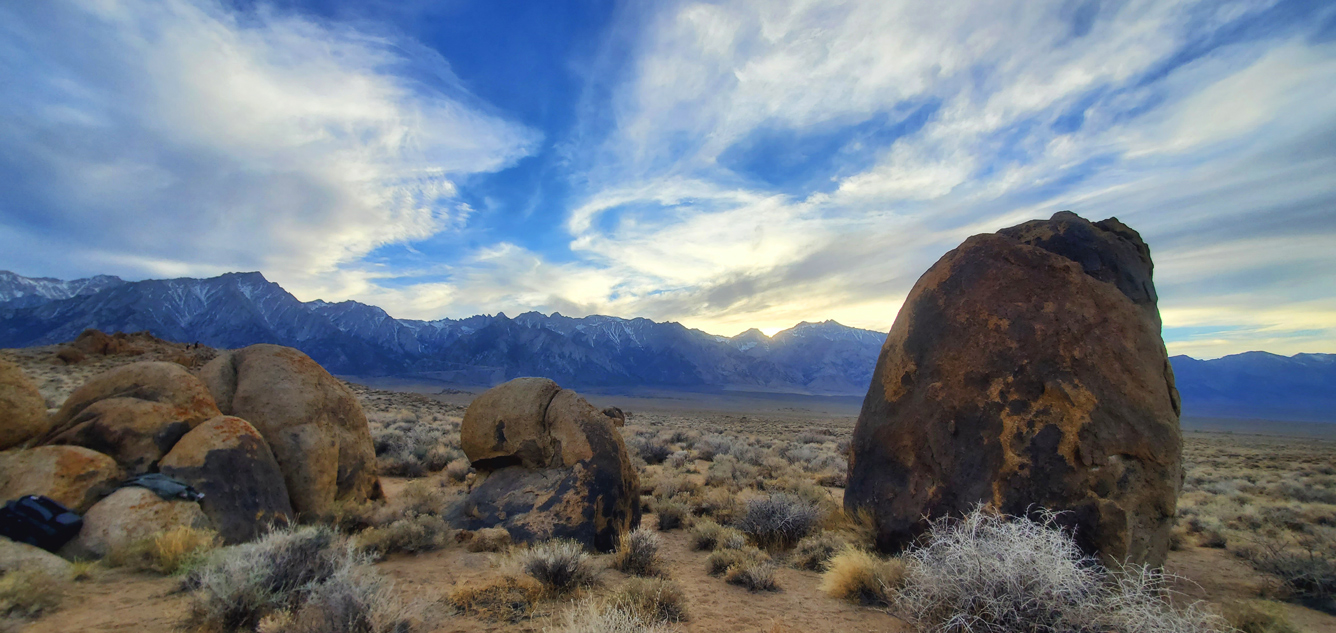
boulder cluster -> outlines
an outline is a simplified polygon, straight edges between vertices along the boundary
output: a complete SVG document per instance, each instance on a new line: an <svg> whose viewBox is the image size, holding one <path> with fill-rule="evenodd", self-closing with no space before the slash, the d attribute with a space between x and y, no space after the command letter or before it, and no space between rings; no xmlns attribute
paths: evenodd
<svg viewBox="0 0 1336 633"><path fill-rule="evenodd" d="M177 362L137 361L95 376L72 394L54 414L48 416L42 397L20 368L0 359L0 501L30 494L48 496L84 516L84 527L62 553L71 556L102 557L117 547L182 524L214 529L226 543L250 541L273 525L293 521L299 513L320 514L339 502L359 503L382 496L366 417L352 392L302 352L277 345L257 345L219 355L195 373ZM163 499L147 488L120 485L130 477L157 472L182 482L204 494L202 501Z"/></svg>
<svg viewBox="0 0 1336 633"><path fill-rule="evenodd" d="M1106 563L1164 564L1182 475L1179 398L1163 341L1149 249L1137 233L1114 218L1093 224L1067 211L1050 218L970 238L931 267L912 288L885 342L854 433L845 503L848 512L867 511L875 518L879 548L896 552L915 540L931 519L962 514L983 503L1013 516L1053 510L1087 551L1099 554Z"/></svg>

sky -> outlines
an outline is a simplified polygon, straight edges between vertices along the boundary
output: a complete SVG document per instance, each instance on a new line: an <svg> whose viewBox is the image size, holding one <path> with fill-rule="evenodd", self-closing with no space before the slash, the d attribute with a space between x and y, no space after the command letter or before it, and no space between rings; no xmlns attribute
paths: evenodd
<svg viewBox="0 0 1336 633"><path fill-rule="evenodd" d="M396 317L426 319L534 310L671 320L722 335L825 319L885 332L917 277L964 238L1068 209L1092 220L1116 217L1139 231L1151 248L1169 352L1211 358L1249 350L1336 353L1336 4L1326 1L988 0L927 3L914 0L611 1L417 0L379 3L362 0L51 0L0 3L0 267L28 276L203 277L256 269L303 300L355 300L380 306Z"/></svg>

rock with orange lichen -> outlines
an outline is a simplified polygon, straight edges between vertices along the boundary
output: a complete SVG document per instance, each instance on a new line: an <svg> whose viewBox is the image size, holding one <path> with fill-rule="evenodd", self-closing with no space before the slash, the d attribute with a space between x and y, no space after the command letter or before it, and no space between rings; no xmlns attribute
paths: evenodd
<svg viewBox="0 0 1336 633"><path fill-rule="evenodd" d="M4 359L0 359L0 451L20 445L48 431L50 423L47 416L45 402L37 387L20 367Z"/></svg>
<svg viewBox="0 0 1336 633"><path fill-rule="evenodd" d="M202 422L221 415L204 383L179 364L168 362L138 362L119 367L95 376L71 395L52 419L52 427L41 440L39 444L82 446L111 456L131 475L149 472L183 435Z"/></svg>
<svg viewBox="0 0 1336 633"><path fill-rule="evenodd" d="M1048 219L970 238L927 270L910 292L885 342L854 433L845 506L848 511L869 510L876 519L878 548L899 551L921 533L928 519L965 512L980 502L1008 513L1022 516L1042 508L1064 512L1058 520L1074 529L1079 544L1105 561L1163 565L1182 475L1178 395L1162 338L1149 249L1137 233L1113 218L1095 224L1066 211Z"/></svg>
<svg viewBox="0 0 1336 633"><path fill-rule="evenodd" d="M112 458L92 450L75 446L45 446L29 449L17 449L0 453L0 501L10 500L26 495L48 496L76 512L82 513L117 486L123 477L123 472Z"/></svg>
<svg viewBox="0 0 1336 633"><path fill-rule="evenodd" d="M261 344L222 353L199 370L222 413L239 417L251 424L267 442L281 470L293 510L303 514L319 515L330 510L336 502L360 503L383 497L377 472L377 461L366 416L352 391L302 351L277 345Z"/></svg>
<svg viewBox="0 0 1336 633"><path fill-rule="evenodd" d="M269 447L257 430L243 419L221 415L201 424L181 438L159 464L160 473L189 484L205 495L199 504L224 541L230 543L244 542L260 536L272 525L283 525L292 521L293 513L283 475Z"/></svg>
<svg viewBox="0 0 1336 633"><path fill-rule="evenodd" d="M568 537L605 552L615 548L622 535L634 528L640 521L639 480L614 421L571 390L564 390L548 379L520 378L494 388L475 399L467 411L461 429L462 445L480 476L467 497L451 514L451 521L466 531L503 526L517 542L529 542Z"/></svg>

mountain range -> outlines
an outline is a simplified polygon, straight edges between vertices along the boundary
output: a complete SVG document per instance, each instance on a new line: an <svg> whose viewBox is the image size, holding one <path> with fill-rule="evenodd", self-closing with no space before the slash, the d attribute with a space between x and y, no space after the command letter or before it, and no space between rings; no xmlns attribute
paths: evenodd
<svg viewBox="0 0 1336 633"><path fill-rule="evenodd" d="M396 319L378 307L357 302L301 301L259 273L229 273L214 278L129 281L106 275L70 281L26 277L0 270L0 348L66 343L88 327L109 331L148 331L164 339L234 348L256 343L274 343L300 348L334 373L357 376L416 376L458 384L491 385L517 376L540 375L574 387L771 391L823 395L865 395L885 333L845 326L833 321L802 323L769 337L755 328L732 337L713 335L675 323L595 315L578 318L529 312L511 318L503 313L456 319L422 320ZM1185 415L1296 420L1336 421L1336 354L1299 354L1289 357L1263 352L1249 352L1211 360L1171 356Z"/></svg>

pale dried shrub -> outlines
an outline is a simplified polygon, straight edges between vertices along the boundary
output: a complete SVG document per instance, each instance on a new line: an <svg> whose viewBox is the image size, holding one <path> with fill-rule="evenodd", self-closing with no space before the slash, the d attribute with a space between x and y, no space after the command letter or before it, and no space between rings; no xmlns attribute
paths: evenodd
<svg viewBox="0 0 1336 633"><path fill-rule="evenodd" d="M689 521L691 514L687 507L681 503L671 502L657 502L654 506L654 511L658 519L657 528L661 531L668 531L684 527Z"/></svg>
<svg viewBox="0 0 1336 633"><path fill-rule="evenodd" d="M711 551L722 548L728 548L735 549L746 542L743 534L734 528L722 526L714 521L706 519L697 521L691 532L692 543L693 549Z"/></svg>
<svg viewBox="0 0 1336 633"><path fill-rule="evenodd" d="M673 630L668 624L648 621L626 609L615 604L598 601L589 600L577 604L563 614L561 624L557 627L545 627L544 633L667 633Z"/></svg>
<svg viewBox="0 0 1336 633"><path fill-rule="evenodd" d="M284 633L406 633L417 608L404 602L391 581L382 576L369 566L346 566L339 569L328 579L312 588L287 624L280 629Z"/></svg>
<svg viewBox="0 0 1336 633"><path fill-rule="evenodd" d="M1224 605L1223 614L1228 623L1240 633L1299 633L1299 630L1290 623L1281 604L1273 601L1263 600L1246 600L1242 601L1232 601Z"/></svg>
<svg viewBox="0 0 1336 633"><path fill-rule="evenodd" d="M1096 560L1083 554L1069 533L1057 527L1056 515L1040 511L1041 521L1001 515L979 506L961 519L943 518L933 522L919 545L909 548L900 558L905 564L905 584L892 600L892 607L902 618L921 630L935 632L997 632L1027 631L1060 633L1113 630L1134 632L1197 633L1224 631L1226 623L1193 605L1176 610L1165 599L1165 576L1159 572L1131 567L1117 573L1106 572Z"/></svg>
<svg viewBox="0 0 1336 633"><path fill-rule="evenodd" d="M831 597L866 606L890 605L892 596L904 585L905 565L897 559L883 560L862 549L847 548L841 551L830 560L821 582L820 590Z"/></svg>
<svg viewBox="0 0 1336 633"><path fill-rule="evenodd" d="M722 548L714 550L706 559L706 567L708 575L717 576L725 573L732 567L745 564L751 564L770 561L770 557L759 549L749 545L738 548Z"/></svg>
<svg viewBox="0 0 1336 633"><path fill-rule="evenodd" d="M772 561L755 558L748 558L728 567L724 574L724 578L727 583L741 586L753 592L764 591L777 591L779 587L774 577L776 566Z"/></svg>
<svg viewBox="0 0 1336 633"><path fill-rule="evenodd" d="M398 520L381 527L368 528L357 535L356 539L358 544L364 551L381 560L393 552L413 553L436 550L444 547L448 542L452 531L441 517L433 515L419 515Z"/></svg>
<svg viewBox="0 0 1336 633"><path fill-rule="evenodd" d="M513 563L526 574L538 581L545 587L549 595L563 595L577 589L594 585L597 579L590 558L583 545L575 541L566 539L557 539L535 544L512 553Z"/></svg>
<svg viewBox="0 0 1336 633"><path fill-rule="evenodd" d="M462 482L467 476L472 468L470 461L466 458L461 458L451 461L445 468L446 476L455 481Z"/></svg>
<svg viewBox="0 0 1336 633"><path fill-rule="evenodd" d="M471 538L467 539L465 547L470 552L502 552L512 544L512 537L504 527L496 527L479 529L471 534Z"/></svg>
<svg viewBox="0 0 1336 633"><path fill-rule="evenodd" d="M127 567L142 571L153 571L164 574L175 574L189 569L203 561L209 553L221 545L221 541L216 532L210 529L199 529L183 525L133 542L109 552L105 562L114 567Z"/></svg>
<svg viewBox="0 0 1336 633"><path fill-rule="evenodd" d="M640 576L652 576L661 573L661 561L658 553L661 546L661 540L657 534L645 528L639 528L623 536L612 558L612 567L625 573Z"/></svg>

